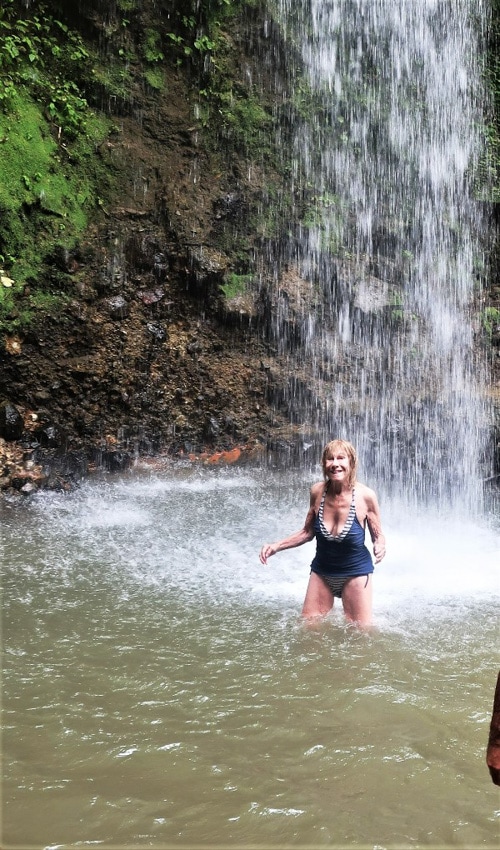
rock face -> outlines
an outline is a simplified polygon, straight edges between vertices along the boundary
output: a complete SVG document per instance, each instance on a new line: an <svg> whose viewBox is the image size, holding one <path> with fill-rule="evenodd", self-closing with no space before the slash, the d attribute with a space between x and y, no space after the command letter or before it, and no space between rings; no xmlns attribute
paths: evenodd
<svg viewBox="0 0 500 850"><path fill-rule="evenodd" d="M40 309L29 327L7 337L1 342L2 396L8 400L1 409L0 434L7 441L19 440L19 457L7 459L20 484L19 463L36 460L50 465L60 477L76 478L77 472L61 468L60 457L84 456L89 464L112 470L126 467L134 456L159 453L210 457L215 452L243 451L243 455L278 439L294 444L296 437L285 412L274 407L280 383L288 380L286 362L280 363L267 339L265 306L256 287L233 294L227 286L229 279L250 280L259 239L254 225L271 180L281 177L251 166L243 151L239 157L231 144L214 145L217 126L208 138L196 116L198 81L174 57L164 65L165 92L159 93L143 85L143 67L130 68L130 101L114 104L117 132L96 153L112 177L103 213L95 218L77 247L62 247L47 258L44 284L64 292L65 300L57 310ZM72 23L97 42L109 37L111 16L119 13L97 3L74 13ZM127 34L140 45L143 31L158 24L156 3L144 2L139 14L127 15ZM261 61L257 51L246 57L247 40L241 35L234 54L251 70ZM261 26L257 21L253 38L262 39ZM26 287L26 300L38 282Z"/></svg>
<svg viewBox="0 0 500 850"><path fill-rule="evenodd" d="M272 193L279 194L280 171L269 159L264 169L262 151L248 152L206 133L198 116L200 83L175 61L165 63L165 92L159 94L144 85L141 67L130 68L134 96L121 108L114 104L117 132L97 153L114 178L104 212L93 221L80 243L48 259L44 274L66 294L64 305L56 312L41 310L28 329L6 336L1 343L0 453L6 459L0 485L27 493L37 486L68 486L96 464L110 470L125 469L137 455L165 454L231 462L268 447L296 451L314 438L292 422L286 403L291 379L289 361L278 352L277 337L300 340L302 319L312 292L291 263L278 268L280 230L288 227L285 214L267 231L264 225ZM274 81L267 89L269 115L274 110L273 93L280 85L286 101L278 44L267 41L260 21L248 20L245 33L233 33L234 65L239 87L250 86L245 80L261 79L263 108L266 76ZM385 310L389 296L387 282L374 278L359 288L356 307L364 311ZM78 13L97 42L108 26L108 4L92 3ZM156 3L142 3L140 27L155 29ZM265 285L268 277L279 281L272 290ZM279 141L286 150L286 136Z"/></svg>

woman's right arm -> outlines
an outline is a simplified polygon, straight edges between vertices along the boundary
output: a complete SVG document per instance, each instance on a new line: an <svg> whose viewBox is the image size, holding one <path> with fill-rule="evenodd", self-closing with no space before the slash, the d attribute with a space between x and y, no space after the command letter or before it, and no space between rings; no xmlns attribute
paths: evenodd
<svg viewBox="0 0 500 850"><path fill-rule="evenodd" d="M263 564L267 564L267 559L278 552L287 549L297 547L307 542L311 541L314 537L315 506L316 500L316 489L317 485L311 488L309 509L302 529L294 533L288 537L280 541L272 543L267 543L262 546L259 556L260 560Z"/></svg>

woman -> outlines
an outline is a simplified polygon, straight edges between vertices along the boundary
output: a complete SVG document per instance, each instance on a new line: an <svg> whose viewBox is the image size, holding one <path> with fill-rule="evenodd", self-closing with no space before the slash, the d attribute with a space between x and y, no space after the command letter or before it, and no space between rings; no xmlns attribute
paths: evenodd
<svg viewBox="0 0 500 850"><path fill-rule="evenodd" d="M374 568L371 555L364 543L366 525L370 533L375 563L379 563L385 555L385 539L382 532L379 507L375 492L356 480L357 456L354 447L347 441L337 439L327 443L322 455L322 467L325 481L314 484L310 492L310 506L302 529L281 541L263 545L260 554L261 563L266 564L269 557L282 550L297 547L316 537L317 546L302 612L303 617L310 619L326 615L332 608L335 596L341 598L346 619L365 629L371 624L372 606L372 574Z"/></svg>

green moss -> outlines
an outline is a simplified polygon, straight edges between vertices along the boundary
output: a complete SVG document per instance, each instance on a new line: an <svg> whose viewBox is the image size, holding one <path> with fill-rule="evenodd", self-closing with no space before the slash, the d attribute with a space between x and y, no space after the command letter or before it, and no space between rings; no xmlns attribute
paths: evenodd
<svg viewBox="0 0 500 850"><path fill-rule="evenodd" d="M70 300L68 294L58 294L36 290L22 297L14 298L10 289L6 296L0 290L0 331L4 334L10 334L18 332L23 332L32 327L46 322L49 317L57 315L59 323L70 320L65 315L65 309Z"/></svg>
<svg viewBox="0 0 500 850"><path fill-rule="evenodd" d="M72 249L113 193L114 165L100 154L101 144L111 132L111 121L97 115L89 108L87 97L98 105L130 102L133 96L132 77L127 60L137 55L124 18L110 23L109 42L102 53L84 42L82 36L57 17L64 11L58 5L43 1L28 9L22 0L7 0L0 7L0 265L14 282L14 287L0 287L0 330L25 327L41 315L59 310L68 281L52 267L51 257ZM147 83L156 90L163 86L162 75L154 66ZM137 9L136 0L118 0L117 7L122 15ZM155 62L161 57L154 32L146 42Z"/></svg>
<svg viewBox="0 0 500 850"><path fill-rule="evenodd" d="M233 299L233 298L244 295L247 291L253 279L253 275L240 275L232 273L228 276L225 282L221 287L222 292L227 300Z"/></svg>
<svg viewBox="0 0 500 850"><path fill-rule="evenodd" d="M59 243L70 249L88 224L89 215L99 204L97 185L106 183L103 167L96 156L96 148L108 133L109 122L97 119L90 110L80 87L92 77L92 57L83 42L81 35L56 18L50 4L41 2L34 10L27 11L24 3L8 0L0 12L0 67L2 71L0 89L0 249L1 261L15 282L14 288L0 299L1 316L15 312L16 300L28 278L40 286L45 259Z"/></svg>
<svg viewBox="0 0 500 850"><path fill-rule="evenodd" d="M258 98L249 93L230 92L222 92L219 96L218 110L221 134L232 141L236 148L250 155L257 155L261 149L262 140L270 130L272 123L272 117L261 104Z"/></svg>
<svg viewBox="0 0 500 850"><path fill-rule="evenodd" d="M121 101L125 103L129 102L131 98L131 77L129 69L122 61L118 61L114 58L110 58L109 62L105 64L100 63L95 65L92 70L93 82L94 87L100 94L101 99L105 97L110 106L113 106L113 101Z"/></svg>
<svg viewBox="0 0 500 850"><path fill-rule="evenodd" d="M117 0L117 6L122 12L129 13L132 11L136 10L137 6L137 0Z"/></svg>
<svg viewBox="0 0 500 850"><path fill-rule="evenodd" d="M163 69L159 67L153 67L151 68L146 68L144 72L144 78L146 82L150 88L156 91L163 91L165 87L165 82Z"/></svg>
<svg viewBox="0 0 500 850"><path fill-rule="evenodd" d="M4 140L0 147L0 250L16 283L21 285L29 275L35 275L44 257L63 234L66 246L71 247L87 225L90 212L97 204L95 178L86 168L86 161L93 157L95 145L108 133L108 122L95 120L89 120L88 134L71 145L60 145L53 137L38 104L25 95L19 94L15 106L8 115L0 113L0 138Z"/></svg>
<svg viewBox="0 0 500 850"><path fill-rule="evenodd" d="M493 306L486 306L482 312L481 319L483 327L487 337L491 339L494 329L500 327L500 310Z"/></svg>

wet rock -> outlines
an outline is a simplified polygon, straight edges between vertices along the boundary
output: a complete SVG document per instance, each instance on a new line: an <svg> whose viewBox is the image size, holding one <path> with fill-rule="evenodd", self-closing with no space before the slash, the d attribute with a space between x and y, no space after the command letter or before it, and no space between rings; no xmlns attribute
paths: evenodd
<svg viewBox="0 0 500 850"><path fill-rule="evenodd" d="M199 354L204 350L199 340L195 339L186 346L186 352L194 356Z"/></svg>
<svg viewBox="0 0 500 850"><path fill-rule="evenodd" d="M24 430L24 421L22 416L15 406L8 401L4 401L0 403L0 436L9 441L14 441L20 439Z"/></svg>
<svg viewBox="0 0 500 850"><path fill-rule="evenodd" d="M386 281L378 279L372 276L366 276L359 281L356 286L355 293L354 306L364 313L376 312L390 306L391 302L391 295L389 287Z"/></svg>
<svg viewBox="0 0 500 850"><path fill-rule="evenodd" d="M161 249L158 239L151 235L146 235L140 230L130 233L124 247L124 255L128 266L138 272L149 272L153 270L155 266L166 266L167 260Z"/></svg>
<svg viewBox="0 0 500 850"><path fill-rule="evenodd" d="M204 246L199 246L189 251L189 263L191 271L189 278L190 288L200 293L212 291L214 294L218 292L219 288L223 283L229 268L229 258L224 254L214 249L208 248Z"/></svg>
<svg viewBox="0 0 500 850"><path fill-rule="evenodd" d="M142 303L148 306L155 304L161 301L165 296L165 291L161 288L157 288L153 290L146 290L138 292L137 295L138 299L142 301Z"/></svg>
<svg viewBox="0 0 500 850"><path fill-rule="evenodd" d="M257 318L259 311L258 298L255 292L248 291L231 297L227 297L223 299L223 312L224 318L227 323L233 323L245 321L249 324Z"/></svg>
<svg viewBox="0 0 500 850"><path fill-rule="evenodd" d="M57 270L72 274L78 269L82 259L81 255L77 252L69 250L61 245L59 245L54 248L52 252L48 257L48 260Z"/></svg>
<svg viewBox="0 0 500 850"><path fill-rule="evenodd" d="M24 494L25 495L29 495L37 491L38 489L36 485L33 481L28 481L20 488L20 492Z"/></svg>
<svg viewBox="0 0 500 850"><path fill-rule="evenodd" d="M125 298L120 294L109 299L107 303L111 319L118 320L126 319L129 314L129 305Z"/></svg>
<svg viewBox="0 0 500 850"><path fill-rule="evenodd" d="M221 427L217 419L211 416L207 420L205 424L204 430L204 434L205 438L211 440L215 440L219 436L221 431Z"/></svg>
<svg viewBox="0 0 500 850"><path fill-rule="evenodd" d="M5 338L5 351L11 355L17 355L21 354L22 350L22 340L16 335Z"/></svg>
<svg viewBox="0 0 500 850"><path fill-rule="evenodd" d="M190 251L190 262L197 273L201 276L219 276L224 274L229 268L229 258L223 253L213 249L200 246Z"/></svg>
<svg viewBox="0 0 500 850"><path fill-rule="evenodd" d="M96 460L99 466L104 469L111 472L120 472L130 468L133 461L132 455L128 452L124 451L102 451L96 455Z"/></svg>
<svg viewBox="0 0 500 850"><path fill-rule="evenodd" d="M66 434L57 424L46 424L34 430L34 435L39 445L45 448L59 448L65 445L66 441Z"/></svg>
<svg viewBox="0 0 500 850"><path fill-rule="evenodd" d="M66 452L60 448L46 448L38 445L31 456L37 467L28 476L37 483L39 487L46 489L67 489L76 484L88 474L88 459L87 454L73 451ZM30 471L25 470L25 475Z"/></svg>
<svg viewBox="0 0 500 850"><path fill-rule="evenodd" d="M225 219L236 219L241 216L247 206L244 197L241 193L234 192L230 192L215 200L213 206L215 218L218 220Z"/></svg>
<svg viewBox="0 0 500 850"><path fill-rule="evenodd" d="M51 395L49 391L44 390L40 390L34 393L34 398L37 404L45 404L51 401Z"/></svg>
<svg viewBox="0 0 500 850"><path fill-rule="evenodd" d="M156 340L161 341L165 340L166 335L166 331L161 325L152 323L147 323L147 330Z"/></svg>
<svg viewBox="0 0 500 850"><path fill-rule="evenodd" d="M159 252L154 255L153 269L153 273L155 277L158 281L164 280L167 276L168 270L168 261L166 256L163 252Z"/></svg>

